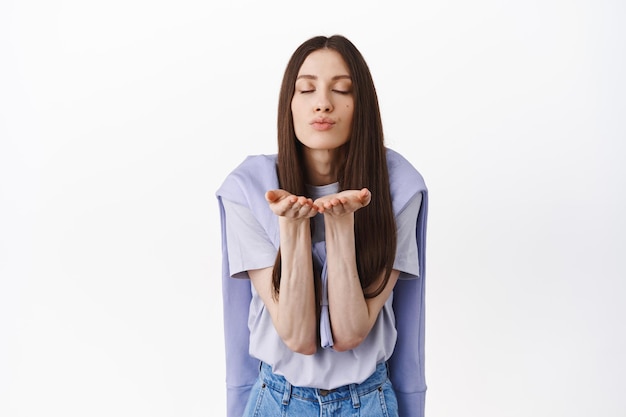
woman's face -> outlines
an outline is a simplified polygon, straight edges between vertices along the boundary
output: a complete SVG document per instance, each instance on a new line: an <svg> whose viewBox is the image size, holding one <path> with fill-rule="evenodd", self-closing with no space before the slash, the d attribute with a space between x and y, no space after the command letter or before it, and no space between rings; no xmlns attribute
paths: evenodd
<svg viewBox="0 0 626 417"><path fill-rule="evenodd" d="M329 49L321 49L309 54L300 68L295 85L295 92L291 103L291 107L296 137L305 147L314 150L333 150L343 145L349 140L354 110L354 100L352 90L352 83L348 67L339 53Z"/></svg>

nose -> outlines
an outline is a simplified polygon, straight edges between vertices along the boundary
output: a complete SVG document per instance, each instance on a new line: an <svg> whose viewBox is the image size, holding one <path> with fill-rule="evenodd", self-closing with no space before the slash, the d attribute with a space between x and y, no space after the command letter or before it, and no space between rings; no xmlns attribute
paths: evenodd
<svg viewBox="0 0 626 417"><path fill-rule="evenodd" d="M317 102L315 106L315 112L328 112L332 111L333 108L332 103L330 99L326 93L319 93Z"/></svg>

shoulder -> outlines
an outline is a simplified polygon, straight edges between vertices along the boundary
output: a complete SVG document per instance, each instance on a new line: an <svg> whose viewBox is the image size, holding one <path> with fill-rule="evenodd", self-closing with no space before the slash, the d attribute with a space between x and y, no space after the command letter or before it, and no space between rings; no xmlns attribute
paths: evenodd
<svg viewBox="0 0 626 417"><path fill-rule="evenodd" d="M245 198L245 194L260 192L263 196L266 190L277 188L278 184L276 169L276 154L270 155L252 155L248 156L234 169L228 174L219 188L216 193L218 197L223 197L232 201L241 203L241 198Z"/></svg>
<svg viewBox="0 0 626 417"><path fill-rule="evenodd" d="M420 172L401 154L393 149L387 148L386 153L387 157L387 161L390 179L394 182L404 184L412 184L416 187L426 188L424 179Z"/></svg>
<svg viewBox="0 0 626 417"><path fill-rule="evenodd" d="M390 183L390 191L392 196L394 211L398 212L402 210L406 205L418 193L426 194L427 188L423 177L419 171L402 155L396 151L387 148L387 161Z"/></svg>
<svg viewBox="0 0 626 417"><path fill-rule="evenodd" d="M275 175L276 159L276 154L268 155L262 155L252 155L248 156L234 169L230 172L226 178L226 181L234 179L252 179L257 178L261 179L265 176L270 175Z"/></svg>

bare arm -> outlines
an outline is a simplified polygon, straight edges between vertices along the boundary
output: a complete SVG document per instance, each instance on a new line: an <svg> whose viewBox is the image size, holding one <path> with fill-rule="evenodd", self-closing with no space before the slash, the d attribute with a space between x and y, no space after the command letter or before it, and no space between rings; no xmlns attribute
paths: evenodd
<svg viewBox="0 0 626 417"><path fill-rule="evenodd" d="M279 296L275 298L272 281L272 268L248 271L251 280L269 312L279 336L291 350L304 354L314 354L317 348L317 325L311 245L310 218L318 212L317 208L310 199L294 196L282 190L274 190L266 192L266 198L272 210L279 218L281 257L281 279Z"/></svg>
<svg viewBox="0 0 626 417"><path fill-rule="evenodd" d="M390 279L382 292L378 296L366 299L360 283L356 262L354 227L354 212L370 203L371 195L367 189L344 191L338 194L321 198L315 201L325 216L325 227L327 254L328 288L329 310L335 350L342 351L352 349L359 345L366 337L372 328L383 306L390 295L398 278L399 272L393 269ZM385 276L381 274L377 281L371 287L376 289Z"/></svg>

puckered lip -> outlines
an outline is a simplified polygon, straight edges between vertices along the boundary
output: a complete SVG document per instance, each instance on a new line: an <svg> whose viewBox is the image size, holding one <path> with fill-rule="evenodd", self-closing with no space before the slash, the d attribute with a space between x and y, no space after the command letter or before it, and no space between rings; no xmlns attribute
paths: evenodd
<svg viewBox="0 0 626 417"><path fill-rule="evenodd" d="M332 118L324 117L318 117L314 119L313 119L310 124L335 124L335 122Z"/></svg>

